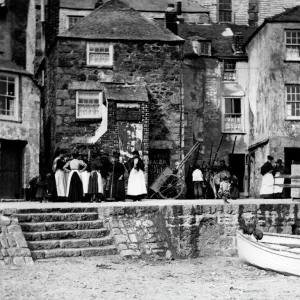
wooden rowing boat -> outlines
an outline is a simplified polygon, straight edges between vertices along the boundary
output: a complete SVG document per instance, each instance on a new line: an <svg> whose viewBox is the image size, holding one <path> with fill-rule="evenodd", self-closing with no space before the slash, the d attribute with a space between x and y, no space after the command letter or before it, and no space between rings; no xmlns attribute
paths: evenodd
<svg viewBox="0 0 300 300"><path fill-rule="evenodd" d="M239 257L243 262L265 269L274 271L286 274L290 274L300 276L300 236L296 236L279 234L270 234L264 233L264 237L261 241L257 241L253 236L244 235L241 231L237 231L237 242Z"/></svg>

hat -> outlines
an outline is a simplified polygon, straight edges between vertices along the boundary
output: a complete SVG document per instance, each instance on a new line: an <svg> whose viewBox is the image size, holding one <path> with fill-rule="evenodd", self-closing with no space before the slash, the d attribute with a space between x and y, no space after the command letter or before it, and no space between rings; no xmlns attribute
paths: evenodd
<svg viewBox="0 0 300 300"><path fill-rule="evenodd" d="M116 150L115 149L112 153L114 157L119 157L120 155L120 153Z"/></svg>
<svg viewBox="0 0 300 300"><path fill-rule="evenodd" d="M268 154L267 159L272 161L273 159L274 161L274 157L270 155L269 156Z"/></svg>
<svg viewBox="0 0 300 300"><path fill-rule="evenodd" d="M282 164L282 159L279 159L275 162L281 164Z"/></svg>

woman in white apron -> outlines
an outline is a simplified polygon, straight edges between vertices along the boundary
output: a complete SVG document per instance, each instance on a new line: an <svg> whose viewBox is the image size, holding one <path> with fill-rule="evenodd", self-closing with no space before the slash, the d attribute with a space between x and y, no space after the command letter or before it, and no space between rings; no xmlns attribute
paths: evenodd
<svg viewBox="0 0 300 300"><path fill-rule="evenodd" d="M129 175L128 181L127 198L136 201L141 201L147 194L147 192L144 171L144 164L142 160L139 155L138 151L133 151L133 158L130 159L126 164L126 165Z"/></svg>
<svg viewBox="0 0 300 300"><path fill-rule="evenodd" d="M83 161L78 159L79 154L76 152L72 154L73 159L65 164L64 169L67 172L69 172L68 180L67 185L67 190L66 195L68 199L69 202L82 202L83 200L84 194L82 181L81 172L84 172L87 166Z"/></svg>
<svg viewBox="0 0 300 300"><path fill-rule="evenodd" d="M262 198L269 199L273 198L274 182L274 175L273 177L274 168L272 164L272 163L274 159L273 157L269 155L267 158L268 160L261 168L261 175L263 175L262 179L262 183L260 191L260 197Z"/></svg>
<svg viewBox="0 0 300 300"><path fill-rule="evenodd" d="M282 160L280 159L279 158L276 162L275 173L274 184L273 195L274 193L274 198L282 198L283 187L282 186L278 186L279 183L281 185L284 184L284 178L277 178L281 175L284 174L284 167L282 164Z"/></svg>

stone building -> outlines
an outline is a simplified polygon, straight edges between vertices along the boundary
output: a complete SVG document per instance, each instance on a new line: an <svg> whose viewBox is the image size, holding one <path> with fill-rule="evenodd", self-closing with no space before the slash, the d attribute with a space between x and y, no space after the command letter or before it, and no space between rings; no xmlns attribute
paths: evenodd
<svg viewBox="0 0 300 300"><path fill-rule="evenodd" d="M300 57L299 53L300 43L300 7L298 6L267 19L262 24L255 32L247 42L246 47L249 58L249 80L248 85L252 88L249 89L250 137L249 145L250 159L250 183L252 191L252 195L258 196L261 178L260 173L260 167L266 160L266 156L269 154L273 155L276 159L280 158L285 162L285 166L290 169L292 160L299 161L300 153L300 81L299 77L300 71L299 65Z"/></svg>
<svg viewBox="0 0 300 300"><path fill-rule="evenodd" d="M0 139L0 198L21 198L28 187L30 179L39 174L40 126L40 91L33 79L31 74L24 67L26 63L24 54L26 50L25 35L28 1L7 1L0 6L0 26L1 30L0 37Z"/></svg>
<svg viewBox="0 0 300 300"><path fill-rule="evenodd" d="M201 148L198 158L198 163L203 166L210 165L213 160L223 136L216 163L218 165L220 159L225 159L226 163L231 166L233 172L238 178L241 191L247 195L248 189L244 187L245 167L245 161L248 150L249 135L248 102L248 96L249 87L247 81L248 59L243 47L243 43L253 33L254 29L250 27L230 24L211 24L207 25L193 24L181 24L179 28L179 35L186 40L185 44L183 69L184 87L185 135L184 151L185 155L196 141L201 141ZM192 157L189 164L193 164L196 157Z"/></svg>
<svg viewBox="0 0 300 300"><path fill-rule="evenodd" d="M111 0L95 10L68 30L58 34L48 51L46 63L46 94L44 114L45 128L45 153L48 161L56 147L67 149L77 147L85 154L95 146L110 152L114 149L119 149L123 159L127 159L131 150L136 149L142 152L146 165L150 156L166 152L168 163L172 164L180 158L183 144L183 117L182 76L181 72L183 40L169 31L160 27L146 18L123 2L118 0ZM49 37L54 36L58 29L53 26L54 33L49 33ZM48 4L48 11L51 6L51 0ZM53 12L53 19L58 20Z"/></svg>

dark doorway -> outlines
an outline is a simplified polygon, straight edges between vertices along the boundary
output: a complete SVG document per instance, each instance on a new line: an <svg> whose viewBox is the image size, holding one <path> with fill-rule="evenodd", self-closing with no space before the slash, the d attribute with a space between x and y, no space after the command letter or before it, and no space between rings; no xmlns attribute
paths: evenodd
<svg viewBox="0 0 300 300"><path fill-rule="evenodd" d="M148 177L148 186L152 186L151 185L155 180L170 163L170 150L168 149L149 149L149 156ZM153 192L150 188L149 193Z"/></svg>
<svg viewBox="0 0 300 300"><path fill-rule="evenodd" d="M245 154L229 154L229 161L231 172L231 174L236 176L238 180L239 190L240 192L244 192L244 185L245 165Z"/></svg>
<svg viewBox="0 0 300 300"><path fill-rule="evenodd" d="M1 140L0 141L0 198L10 199L17 198L21 198L21 172L22 156L22 152L24 145L23 143L11 141Z"/></svg>
<svg viewBox="0 0 300 300"><path fill-rule="evenodd" d="M291 174L291 166L293 161L297 163L299 163L300 161L300 148L284 148L284 159L285 173L287 174ZM291 194L291 189L286 188L284 191L285 195L289 198ZM291 182L290 179L285 179L285 183L288 184L292 183Z"/></svg>

